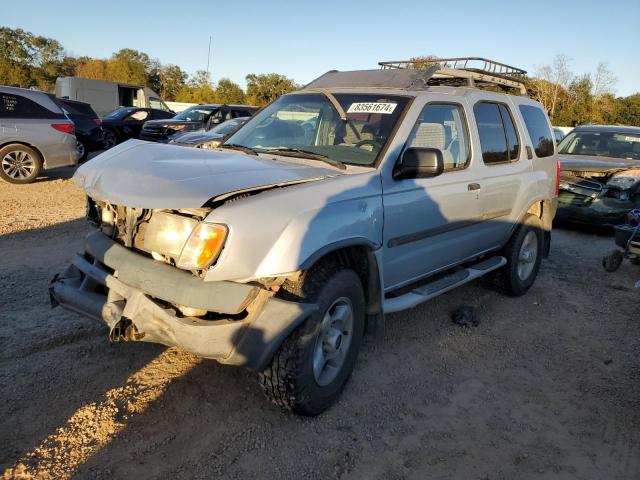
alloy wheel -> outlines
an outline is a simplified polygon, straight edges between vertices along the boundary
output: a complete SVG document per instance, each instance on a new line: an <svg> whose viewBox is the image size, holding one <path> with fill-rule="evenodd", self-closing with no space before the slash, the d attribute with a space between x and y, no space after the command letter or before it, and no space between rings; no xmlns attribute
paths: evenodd
<svg viewBox="0 0 640 480"><path fill-rule="evenodd" d="M339 297L327 310L322 321L313 354L313 374L318 385L325 386L332 382L339 374L343 366L350 348L354 325L354 313L351 301L345 297Z"/></svg>
<svg viewBox="0 0 640 480"><path fill-rule="evenodd" d="M522 242L518 256L517 272L520 279L524 281L529 278L533 271L537 260L538 252L538 238L535 231L528 231Z"/></svg>
<svg viewBox="0 0 640 480"><path fill-rule="evenodd" d="M31 177L36 169L37 166L36 161L29 153L19 150L8 152L2 159L1 166L4 173L10 178L18 180L23 180Z"/></svg>

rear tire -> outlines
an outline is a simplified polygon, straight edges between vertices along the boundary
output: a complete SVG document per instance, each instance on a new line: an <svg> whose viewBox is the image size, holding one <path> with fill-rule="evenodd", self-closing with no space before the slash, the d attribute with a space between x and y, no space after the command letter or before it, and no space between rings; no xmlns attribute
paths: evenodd
<svg viewBox="0 0 640 480"><path fill-rule="evenodd" d="M107 150L113 147L118 144L118 139L116 134L113 130L109 129L104 129L104 146L105 150Z"/></svg>
<svg viewBox="0 0 640 480"><path fill-rule="evenodd" d="M513 235L504 249L503 254L508 262L504 267L496 272L499 289L507 295L515 297L524 295L534 283L539 270L544 250L544 238L541 220L536 215L527 215Z"/></svg>
<svg viewBox="0 0 640 480"><path fill-rule="evenodd" d="M365 317L365 297L359 276L352 270L333 264L323 264L315 267L306 273L302 281L290 290L290 295L301 301L316 303L320 308L286 339L276 353L269 368L260 373L259 380L266 395L273 403L286 410L305 416L315 416L329 408L340 395L353 370L364 333Z"/></svg>
<svg viewBox="0 0 640 480"><path fill-rule="evenodd" d="M17 184L25 184L33 182L40 173L42 166L42 160L40 154L32 148L21 144L10 144L0 149L0 178L10 183Z"/></svg>

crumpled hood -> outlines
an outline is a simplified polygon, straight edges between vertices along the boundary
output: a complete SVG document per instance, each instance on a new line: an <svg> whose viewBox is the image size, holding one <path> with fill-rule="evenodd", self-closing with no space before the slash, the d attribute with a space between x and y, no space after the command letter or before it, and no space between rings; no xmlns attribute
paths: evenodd
<svg viewBox="0 0 640 480"><path fill-rule="evenodd" d="M91 198L119 205L143 208L199 208L212 198L226 193L268 186L292 184L321 179L341 174L332 169L306 165L254 156L235 151L192 149L137 140L129 140L97 156L77 169L73 179Z"/></svg>

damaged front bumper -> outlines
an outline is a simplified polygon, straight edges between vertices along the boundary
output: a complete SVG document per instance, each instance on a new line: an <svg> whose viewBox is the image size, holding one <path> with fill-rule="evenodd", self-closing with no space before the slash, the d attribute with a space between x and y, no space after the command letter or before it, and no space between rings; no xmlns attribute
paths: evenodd
<svg viewBox="0 0 640 480"><path fill-rule="evenodd" d="M627 212L635 207L635 204L629 201L622 201L610 198L595 196L589 196L565 190L560 192L556 218L563 220L600 226L614 226L625 222Z"/></svg>
<svg viewBox="0 0 640 480"><path fill-rule="evenodd" d="M85 244L85 254L76 256L65 272L55 276L50 285L50 294L53 307L59 305L67 309L104 322L109 326L111 340L142 341L180 347L201 357L214 359L222 363L239 365L258 370L266 368L282 341L316 309L315 305L290 302L275 298L266 290L255 286L230 282L205 282L189 273L138 254L118 244L99 231L88 235ZM206 319L180 315L180 307L202 310L212 313Z"/></svg>

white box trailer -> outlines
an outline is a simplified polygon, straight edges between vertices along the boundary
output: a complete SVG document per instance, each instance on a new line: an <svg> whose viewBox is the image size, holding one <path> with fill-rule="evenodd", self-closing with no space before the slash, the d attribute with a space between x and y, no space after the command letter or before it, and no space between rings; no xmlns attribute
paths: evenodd
<svg viewBox="0 0 640 480"><path fill-rule="evenodd" d="M55 92L56 97L85 102L90 104L98 115L102 116L120 107L132 106L154 108L171 111L164 101L150 88L138 85L100 80L87 79L78 77L60 77L56 79Z"/></svg>

